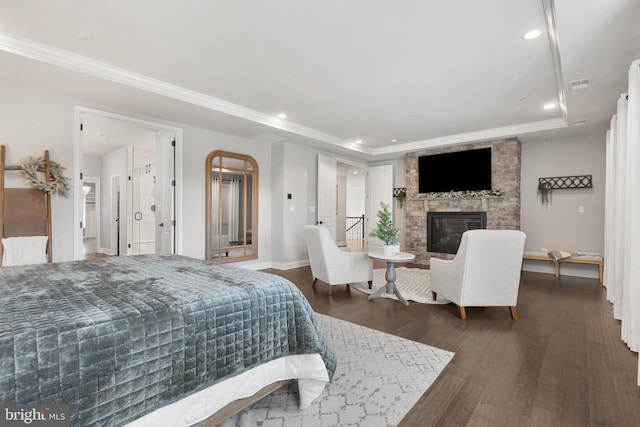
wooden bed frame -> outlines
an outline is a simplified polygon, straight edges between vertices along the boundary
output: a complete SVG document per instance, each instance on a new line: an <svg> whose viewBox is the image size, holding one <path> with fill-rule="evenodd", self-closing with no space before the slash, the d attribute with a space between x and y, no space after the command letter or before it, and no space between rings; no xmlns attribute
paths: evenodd
<svg viewBox="0 0 640 427"><path fill-rule="evenodd" d="M52 263L51 214L51 198L50 193L34 188L5 188L5 171L22 171L21 166L6 166L6 150L5 145L0 145L0 238L30 236L47 236L47 261ZM45 150L45 167L43 171L47 183L51 178L49 164L49 152ZM4 248L0 243L0 264L3 257Z"/></svg>
<svg viewBox="0 0 640 427"><path fill-rule="evenodd" d="M287 386L295 380L282 380L266 386L252 396L234 401L229 404L208 418L200 422L193 425L192 427L214 427L220 424L229 418L235 415L265 397L283 387Z"/></svg>

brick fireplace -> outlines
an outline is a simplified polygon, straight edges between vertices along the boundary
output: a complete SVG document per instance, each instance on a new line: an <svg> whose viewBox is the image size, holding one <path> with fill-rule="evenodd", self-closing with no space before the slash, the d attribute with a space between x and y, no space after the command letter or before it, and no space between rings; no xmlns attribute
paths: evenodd
<svg viewBox="0 0 640 427"><path fill-rule="evenodd" d="M416 263L428 266L431 255L441 258L452 258L451 253L441 252L429 252L427 246L427 216L427 212L458 213L470 212L485 213L487 229L520 229L520 196L521 144L517 139L501 140L409 153L405 155L405 179L407 196L405 204L405 250L416 255ZM419 156L481 148L492 147L492 186L494 190L501 190L505 193L501 196L458 198L424 198L418 195L418 160Z"/></svg>

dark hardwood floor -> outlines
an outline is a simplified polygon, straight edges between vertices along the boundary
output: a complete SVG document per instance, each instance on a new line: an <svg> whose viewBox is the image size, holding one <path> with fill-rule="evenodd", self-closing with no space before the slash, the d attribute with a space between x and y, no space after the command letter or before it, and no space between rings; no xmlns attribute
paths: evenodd
<svg viewBox="0 0 640 427"><path fill-rule="evenodd" d="M84 258L85 260L101 258L109 257L111 256L103 253L86 253L84 254Z"/></svg>
<svg viewBox="0 0 640 427"><path fill-rule="evenodd" d="M638 356L627 348L620 338L620 322L613 319L605 290L596 280L563 276L557 279L551 274L523 272L518 307L519 320L512 321L507 307L468 308L468 321L461 321L454 305L436 305L412 303L407 307L395 301L381 298L368 302L366 294L339 286L328 296L328 286L320 281L313 290L310 268L303 267L286 271L267 270L289 279L299 287L317 312L406 338L455 352L454 358L401 422L401 426L640 426L640 389L636 384L638 369Z"/></svg>

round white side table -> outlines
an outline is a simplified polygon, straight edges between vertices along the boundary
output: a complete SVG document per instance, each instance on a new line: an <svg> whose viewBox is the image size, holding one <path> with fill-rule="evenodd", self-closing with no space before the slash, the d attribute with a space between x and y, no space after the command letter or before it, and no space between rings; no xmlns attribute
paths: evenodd
<svg viewBox="0 0 640 427"><path fill-rule="evenodd" d="M395 265L397 263L409 262L415 259L415 255L410 253L401 252L393 255L385 255L381 252L369 252L368 255L370 258L386 262L387 266L385 277L387 284L371 295L368 296L368 301L381 296L385 293L389 294L393 294L397 297L399 301L408 306L409 304L400 293L395 285L396 276Z"/></svg>

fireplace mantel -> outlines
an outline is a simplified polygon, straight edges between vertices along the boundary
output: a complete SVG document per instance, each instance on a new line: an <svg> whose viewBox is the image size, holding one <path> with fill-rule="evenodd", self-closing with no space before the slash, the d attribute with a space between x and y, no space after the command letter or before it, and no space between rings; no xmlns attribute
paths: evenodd
<svg viewBox="0 0 640 427"><path fill-rule="evenodd" d="M406 200L413 201L436 200L468 200L489 199L502 199L504 196L485 196L463 197L424 197L417 196L413 197L410 197Z"/></svg>
<svg viewBox="0 0 640 427"><path fill-rule="evenodd" d="M427 199L470 199L493 198L500 198L504 196L504 191L500 189L496 189L492 190L472 191L455 191L443 192L410 194L409 198L418 200Z"/></svg>

